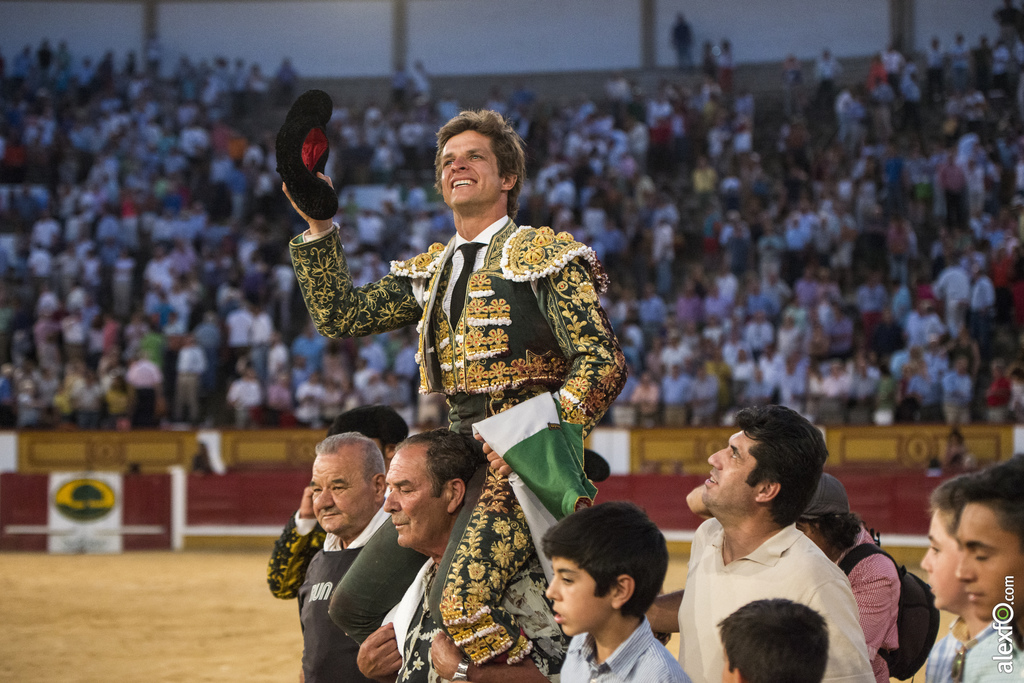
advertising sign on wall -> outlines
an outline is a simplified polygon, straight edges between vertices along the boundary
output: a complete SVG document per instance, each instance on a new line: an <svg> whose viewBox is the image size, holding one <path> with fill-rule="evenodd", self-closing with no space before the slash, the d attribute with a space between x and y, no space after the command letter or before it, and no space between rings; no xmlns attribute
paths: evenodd
<svg viewBox="0 0 1024 683"><path fill-rule="evenodd" d="M110 473L62 472L51 474L49 480L48 551L52 553L76 554L81 553L119 553L123 550L121 533L122 521L122 478L120 474Z"/></svg>

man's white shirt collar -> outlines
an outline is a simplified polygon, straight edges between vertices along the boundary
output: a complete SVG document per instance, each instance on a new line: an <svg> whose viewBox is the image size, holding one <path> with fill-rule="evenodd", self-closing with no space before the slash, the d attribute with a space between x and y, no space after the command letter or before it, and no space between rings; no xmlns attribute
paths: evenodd
<svg viewBox="0 0 1024 683"><path fill-rule="evenodd" d="M492 224L484 230L472 240L467 240L456 232L454 249L458 249L462 245L471 242L488 245L491 241L496 233L500 231L508 222L508 217L507 215Z"/></svg>

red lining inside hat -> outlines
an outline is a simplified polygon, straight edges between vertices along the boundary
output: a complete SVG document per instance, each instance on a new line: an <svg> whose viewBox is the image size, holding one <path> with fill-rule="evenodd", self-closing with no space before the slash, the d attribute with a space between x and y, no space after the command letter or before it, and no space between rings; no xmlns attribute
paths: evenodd
<svg viewBox="0 0 1024 683"><path fill-rule="evenodd" d="M309 171L313 171L322 156L328 148L328 141L323 131L318 128L313 128L307 135L303 144L302 151L302 157L303 163Z"/></svg>

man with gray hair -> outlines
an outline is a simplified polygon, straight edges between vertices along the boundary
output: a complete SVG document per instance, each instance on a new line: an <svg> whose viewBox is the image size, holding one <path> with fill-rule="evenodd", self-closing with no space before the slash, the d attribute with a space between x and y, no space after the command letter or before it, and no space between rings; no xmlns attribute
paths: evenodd
<svg viewBox="0 0 1024 683"><path fill-rule="evenodd" d="M306 570L305 579L298 592L301 625L303 630L302 680L308 683L328 681L367 681L359 672L356 660L359 645L332 622L328 612L331 595L365 544L390 516L382 508L386 488L384 458L374 441L356 432L346 432L328 437L316 446L311 482L313 508L318 523L327 533L323 547L311 560Z"/></svg>

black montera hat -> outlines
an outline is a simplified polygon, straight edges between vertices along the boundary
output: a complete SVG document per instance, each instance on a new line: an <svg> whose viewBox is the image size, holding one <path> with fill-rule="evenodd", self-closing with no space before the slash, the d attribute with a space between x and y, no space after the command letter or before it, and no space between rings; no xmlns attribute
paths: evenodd
<svg viewBox="0 0 1024 683"><path fill-rule="evenodd" d="M354 408L338 415L330 426L327 435L330 436L346 432L357 432L371 439L379 439L384 446L393 445L403 441L408 435L409 430L405 421L392 407L383 405L369 405Z"/></svg>
<svg viewBox="0 0 1024 683"><path fill-rule="evenodd" d="M338 209L338 195L330 185L315 174L323 172L329 155L329 147L326 128L333 112L333 102L327 93L316 89L304 92L291 107L276 139L277 170L299 210L315 220L327 220L334 217Z"/></svg>
<svg viewBox="0 0 1024 683"><path fill-rule="evenodd" d="M610 476L610 464L600 454L590 449L584 449L584 473L591 481L596 483L604 481Z"/></svg>

